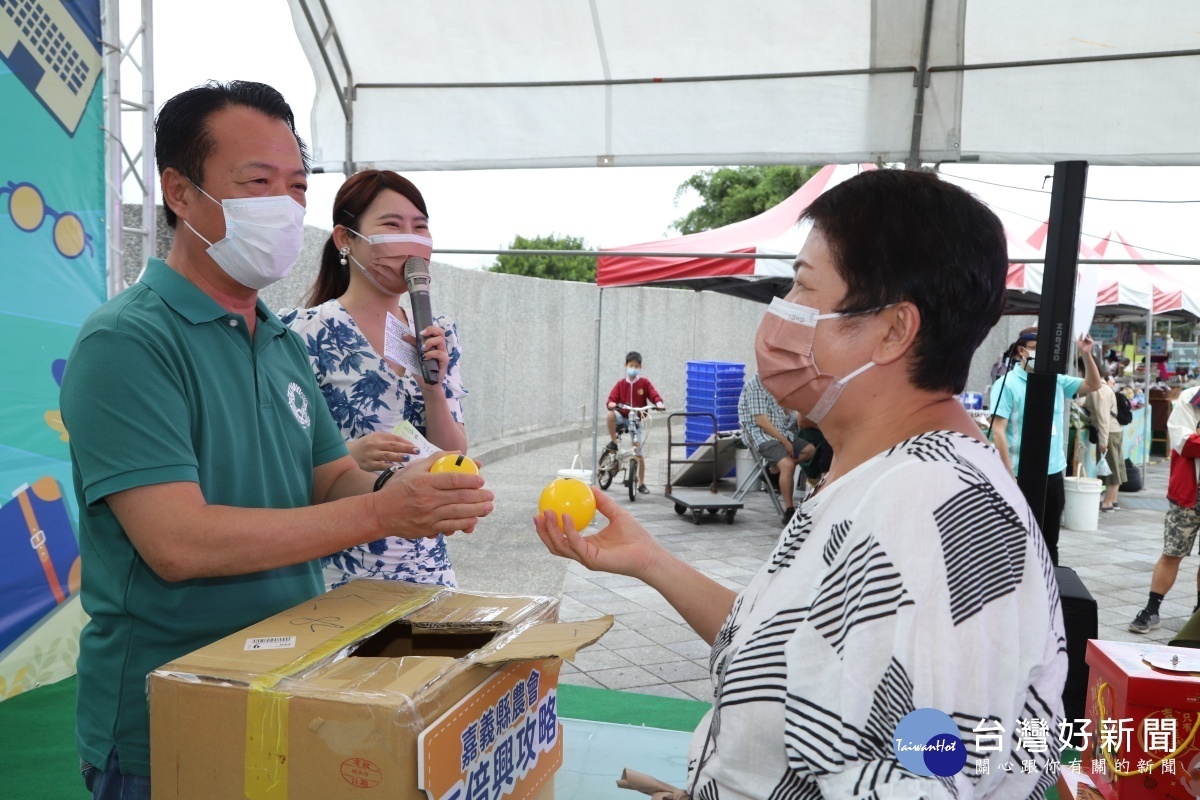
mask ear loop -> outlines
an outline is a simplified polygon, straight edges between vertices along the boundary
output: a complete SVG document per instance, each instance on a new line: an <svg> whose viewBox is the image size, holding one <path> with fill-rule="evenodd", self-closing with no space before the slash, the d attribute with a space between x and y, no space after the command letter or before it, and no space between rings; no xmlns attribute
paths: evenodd
<svg viewBox="0 0 1200 800"><path fill-rule="evenodd" d="M198 191L211 201L222 207L223 212L224 208L222 203L211 196L197 183L193 180L184 176L187 181ZM210 241L195 230L187 220L182 220L184 224L187 228L210 248L214 246L214 243Z"/></svg>
<svg viewBox="0 0 1200 800"><path fill-rule="evenodd" d="M875 365L874 361L869 361L844 377L833 382L825 391L812 411L805 416L815 424L819 425L839 398L848 382Z"/></svg>

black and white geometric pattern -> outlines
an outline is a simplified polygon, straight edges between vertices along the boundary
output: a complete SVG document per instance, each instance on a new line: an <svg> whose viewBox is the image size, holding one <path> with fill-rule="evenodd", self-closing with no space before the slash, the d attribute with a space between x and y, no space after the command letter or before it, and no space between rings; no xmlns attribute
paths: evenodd
<svg viewBox="0 0 1200 800"><path fill-rule="evenodd" d="M690 756L698 766L693 798L796 800L892 796L894 784L911 781L931 796L959 798L1035 797L1052 777L1043 768L1057 752L1036 753L1018 747L1013 708L1056 729L1067 662L1053 568L1026 504L992 448L962 434L937 432L901 442L805 500L784 532L768 563L740 596L713 644L710 666L718 689L711 720L696 732ZM967 768L953 777L923 779L901 766L893 750L896 725L912 710L935 707L950 715L968 752ZM975 729L983 719L1000 720L1007 732L1000 752L977 752ZM1021 772L1024 759L1039 765L1038 775ZM990 760L990 773L976 775L979 759ZM999 769L1005 759L1018 766L1012 773Z"/></svg>
<svg viewBox="0 0 1200 800"><path fill-rule="evenodd" d="M798 507L791 521L784 531L780 542L777 546L770 559L769 573L773 573L790 565L800 548L804 543L812 529L812 518L803 505Z"/></svg>
<svg viewBox="0 0 1200 800"><path fill-rule="evenodd" d="M915 604L906 591L899 571L873 536L851 542L836 557L823 577L809 616L809 623L841 654L844 640L855 627L897 613L901 608ZM849 529L849 522L833 526L833 530Z"/></svg>
<svg viewBox="0 0 1200 800"><path fill-rule="evenodd" d="M956 625L961 623L980 611L985 605L1016 590L1024 571L1028 531L1015 511L990 484L980 483L965 486L933 513L941 538L951 599L951 613Z"/></svg>

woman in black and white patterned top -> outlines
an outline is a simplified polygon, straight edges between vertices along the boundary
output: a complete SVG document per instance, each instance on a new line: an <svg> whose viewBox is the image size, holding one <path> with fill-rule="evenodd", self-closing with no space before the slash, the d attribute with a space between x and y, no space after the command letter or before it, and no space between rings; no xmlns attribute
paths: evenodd
<svg viewBox="0 0 1200 800"><path fill-rule="evenodd" d="M1054 571L1030 509L997 455L953 395L963 390L972 355L1003 310L1007 264L1005 238L999 220L973 196L926 173L871 169L827 191L804 214L814 227L797 259L795 284L786 301L774 301L757 333L756 353L761 380L782 405L818 422L836 454L827 478L797 510L768 561L739 596L670 555L635 520L601 492L596 501L610 525L587 537L559 529L552 514L536 520L539 536L551 551L597 570L633 575L659 590L711 647L714 709L696 731L689 757L689 790L694 800L858 798L1037 798L1055 781L1067 657ZM960 769L915 769L896 746L898 725L920 708L941 711L966 753Z"/></svg>

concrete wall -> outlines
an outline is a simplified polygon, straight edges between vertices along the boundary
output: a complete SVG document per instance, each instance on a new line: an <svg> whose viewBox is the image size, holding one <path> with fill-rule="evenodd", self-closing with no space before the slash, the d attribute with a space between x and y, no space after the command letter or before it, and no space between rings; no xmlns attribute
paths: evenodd
<svg viewBox="0 0 1200 800"><path fill-rule="evenodd" d="M597 395L595 388L596 321L602 292L593 285L474 271L433 264L431 298L434 309L455 319L463 346L462 371L469 393L465 406L471 442L482 442L548 428L585 425L589 430ZM759 304L723 296L665 289L617 289L603 291L599 394L600 408L612 384L623 376L625 352L636 348L644 357L643 369L673 409L682 410L687 360L728 360L753 363L753 334L764 308ZM283 306L297 303L308 285L279 304Z"/></svg>
<svg viewBox="0 0 1200 800"><path fill-rule="evenodd" d="M471 445L543 430L582 426L590 431L593 410L623 373L624 354L631 349L643 353L643 373L655 384L671 410L684 410L686 361L715 360L746 363L748 374L754 371L753 339L765 306L711 292L647 288L608 289L603 291L599 392L594 388L596 321L602 292L596 286L461 269L436 263L432 267L432 305L437 313L445 313L457 322L463 346L462 371L470 396L464 400ZM265 302L275 310L301 305L316 276L320 250L329 233L308 226L303 254L290 276L262 292ZM982 392L990 385L990 367L1020 329L1034 322L1032 317L1004 317L975 356L967 389ZM125 276L132 283L144 265L139 242L126 248ZM172 234L160 217L158 255L166 255ZM140 207L127 207L126 214L140 213Z"/></svg>

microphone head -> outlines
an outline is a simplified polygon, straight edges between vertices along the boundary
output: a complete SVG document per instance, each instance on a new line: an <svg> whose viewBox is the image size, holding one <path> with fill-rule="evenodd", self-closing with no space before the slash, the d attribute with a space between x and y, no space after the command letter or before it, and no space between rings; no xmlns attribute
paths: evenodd
<svg viewBox="0 0 1200 800"><path fill-rule="evenodd" d="M416 256L411 256L405 262L403 269L404 278L411 291L415 288L422 289L428 289L430 282L429 262Z"/></svg>

